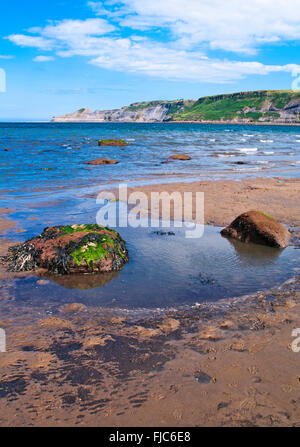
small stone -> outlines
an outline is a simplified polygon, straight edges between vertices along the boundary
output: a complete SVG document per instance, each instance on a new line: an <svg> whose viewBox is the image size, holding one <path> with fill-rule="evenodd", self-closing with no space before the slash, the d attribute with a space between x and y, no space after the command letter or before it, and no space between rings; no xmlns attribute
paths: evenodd
<svg viewBox="0 0 300 447"><path fill-rule="evenodd" d="M229 403L227 402L220 402L217 407L217 409L218 411L229 406Z"/></svg>
<svg viewBox="0 0 300 447"><path fill-rule="evenodd" d="M213 379L209 375L202 371L197 371L194 376L197 382L198 382L202 384L206 384L210 383Z"/></svg>

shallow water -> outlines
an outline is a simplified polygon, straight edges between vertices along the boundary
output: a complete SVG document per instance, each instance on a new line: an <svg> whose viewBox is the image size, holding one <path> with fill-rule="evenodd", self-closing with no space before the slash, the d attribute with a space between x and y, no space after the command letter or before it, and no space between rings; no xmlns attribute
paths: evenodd
<svg viewBox="0 0 300 447"><path fill-rule="evenodd" d="M98 208L95 199L86 197L86 193L126 181L147 182L161 182L165 175L168 182L178 178L185 180L202 177L215 178L221 173L223 177L240 178L244 175L272 175L277 169L281 176L297 176L299 172L300 136L299 127L213 125L185 124L0 124L0 181L1 205L16 209L10 216L18 225L6 236L22 241L41 233L46 226L76 223L94 223ZM175 236L161 236L153 234L153 229L120 229L121 234L127 242L131 260L119 274L71 278L57 278L46 285L37 285L37 278L31 277L14 281L8 284L13 301L44 306L52 303L76 301L98 306L125 308L145 307L149 308L177 306L247 294L279 284L295 274L300 252L291 247L283 251L231 242L221 237L217 228L206 227L204 237L200 239L185 239L183 229L174 228ZM130 146L125 148L96 146L98 138L120 137L130 142ZM83 162L101 157L117 159L120 163L114 166L87 166ZM189 154L193 160L164 164L160 163L176 152ZM20 234L14 230L22 229Z"/></svg>
<svg viewBox="0 0 300 447"><path fill-rule="evenodd" d="M117 124L87 123L83 124L37 123L29 124L0 123L0 189L2 200L7 203L16 198L20 201L45 198L49 195L49 190L54 197L58 191L75 190L89 186L134 179L155 179L170 175L184 179L195 175L208 177L217 171L230 178L239 178L246 174L259 175L267 175L272 172L280 172L281 176L298 176L300 167L300 127L185 124ZM120 138L128 141L131 145L125 148L111 147L97 147L98 138ZM83 163L101 157L118 160L120 164L112 166L88 166ZM165 164L160 164L176 153L186 153L193 159L189 161L177 161Z"/></svg>
<svg viewBox="0 0 300 447"><path fill-rule="evenodd" d="M203 237L198 239L185 238L185 228L172 228L169 236L170 229L159 229L157 234L153 228L127 228L120 230L127 243L130 259L121 272L91 275L51 276L45 277L50 281L46 284L38 285L39 278L29 277L13 281L12 288L15 301L44 307L49 304L79 302L92 306L126 308L157 308L176 307L248 294L278 285L292 276L292 272L299 264L299 251L292 247L282 250L252 244L248 245L224 238L220 234L220 228L206 226Z"/></svg>

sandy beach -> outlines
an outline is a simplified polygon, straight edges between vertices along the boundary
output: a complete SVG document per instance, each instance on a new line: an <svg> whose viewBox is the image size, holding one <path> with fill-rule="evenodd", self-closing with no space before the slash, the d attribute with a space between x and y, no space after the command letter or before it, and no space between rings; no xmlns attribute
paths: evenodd
<svg viewBox="0 0 300 447"><path fill-rule="evenodd" d="M121 313L110 309L99 311L77 303L53 306L46 314L38 308L27 309L25 305L11 308L9 292L3 286L0 291L1 327L6 329L8 341L7 352L0 355L0 395L1 399L0 426L175 426L300 426L300 396L299 353L292 352L292 331L300 326L300 282L296 271L293 280L266 292L219 302L215 305L204 303L184 311L169 311L165 314L144 318L134 318L125 312ZM224 180L144 186L137 189L149 193L153 191L203 191L205 195L205 224L224 226L241 212L256 209L267 212L289 227L293 235L292 244L299 246L300 207L300 179L260 179L238 181ZM5 209L1 217L1 234L14 224L5 215ZM2 267L1 276L6 275Z"/></svg>

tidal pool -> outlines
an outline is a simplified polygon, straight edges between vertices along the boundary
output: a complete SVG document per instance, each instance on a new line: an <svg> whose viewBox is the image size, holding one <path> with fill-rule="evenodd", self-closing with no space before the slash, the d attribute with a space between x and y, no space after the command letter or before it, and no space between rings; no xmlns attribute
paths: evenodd
<svg viewBox="0 0 300 447"><path fill-rule="evenodd" d="M283 250L251 244L246 244L225 238L220 235L220 228L205 225L204 233L201 238L189 239L185 237L185 228L124 228L118 230L126 241L130 259L121 272L90 275L52 276L44 277L49 282L42 284L37 283L41 279L33 276L15 280L11 286L15 302L45 306L49 304L78 302L93 306L131 309L144 308L158 308L177 307L245 295L276 286L295 275L299 265L299 250L291 246Z"/></svg>

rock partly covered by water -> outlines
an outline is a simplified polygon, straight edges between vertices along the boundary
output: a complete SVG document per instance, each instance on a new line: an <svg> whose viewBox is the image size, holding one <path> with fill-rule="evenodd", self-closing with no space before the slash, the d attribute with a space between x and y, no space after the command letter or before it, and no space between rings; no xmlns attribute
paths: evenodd
<svg viewBox="0 0 300 447"><path fill-rule="evenodd" d="M171 160L183 160L181 161L191 160L191 157L185 154L175 154L170 157Z"/></svg>
<svg viewBox="0 0 300 447"><path fill-rule="evenodd" d="M280 224L277 220L265 213L258 211L250 211L240 215L228 226L221 231L222 235L234 238L243 242L250 243L250 242L263 245L280 248L284 248L288 246L290 238L290 233L287 228Z"/></svg>
<svg viewBox="0 0 300 447"><path fill-rule="evenodd" d="M8 270L17 272L24 271L33 271L40 268L45 269L52 273L62 274L79 273L90 273L119 271L129 259L127 250L124 241L116 231L94 224L82 224L84 225L57 226L46 228L41 235L33 238L22 244L17 245L10 248L7 256L3 259L7 266Z"/></svg>
<svg viewBox="0 0 300 447"><path fill-rule="evenodd" d="M126 140L118 139L107 139L105 140L102 139L98 140L98 146L118 146L120 147L127 146L130 144L125 141Z"/></svg>
<svg viewBox="0 0 300 447"><path fill-rule="evenodd" d="M87 162L85 162L85 164L90 165L97 165L95 166L102 165L114 165L119 163L119 162L114 160L102 158L94 160Z"/></svg>

